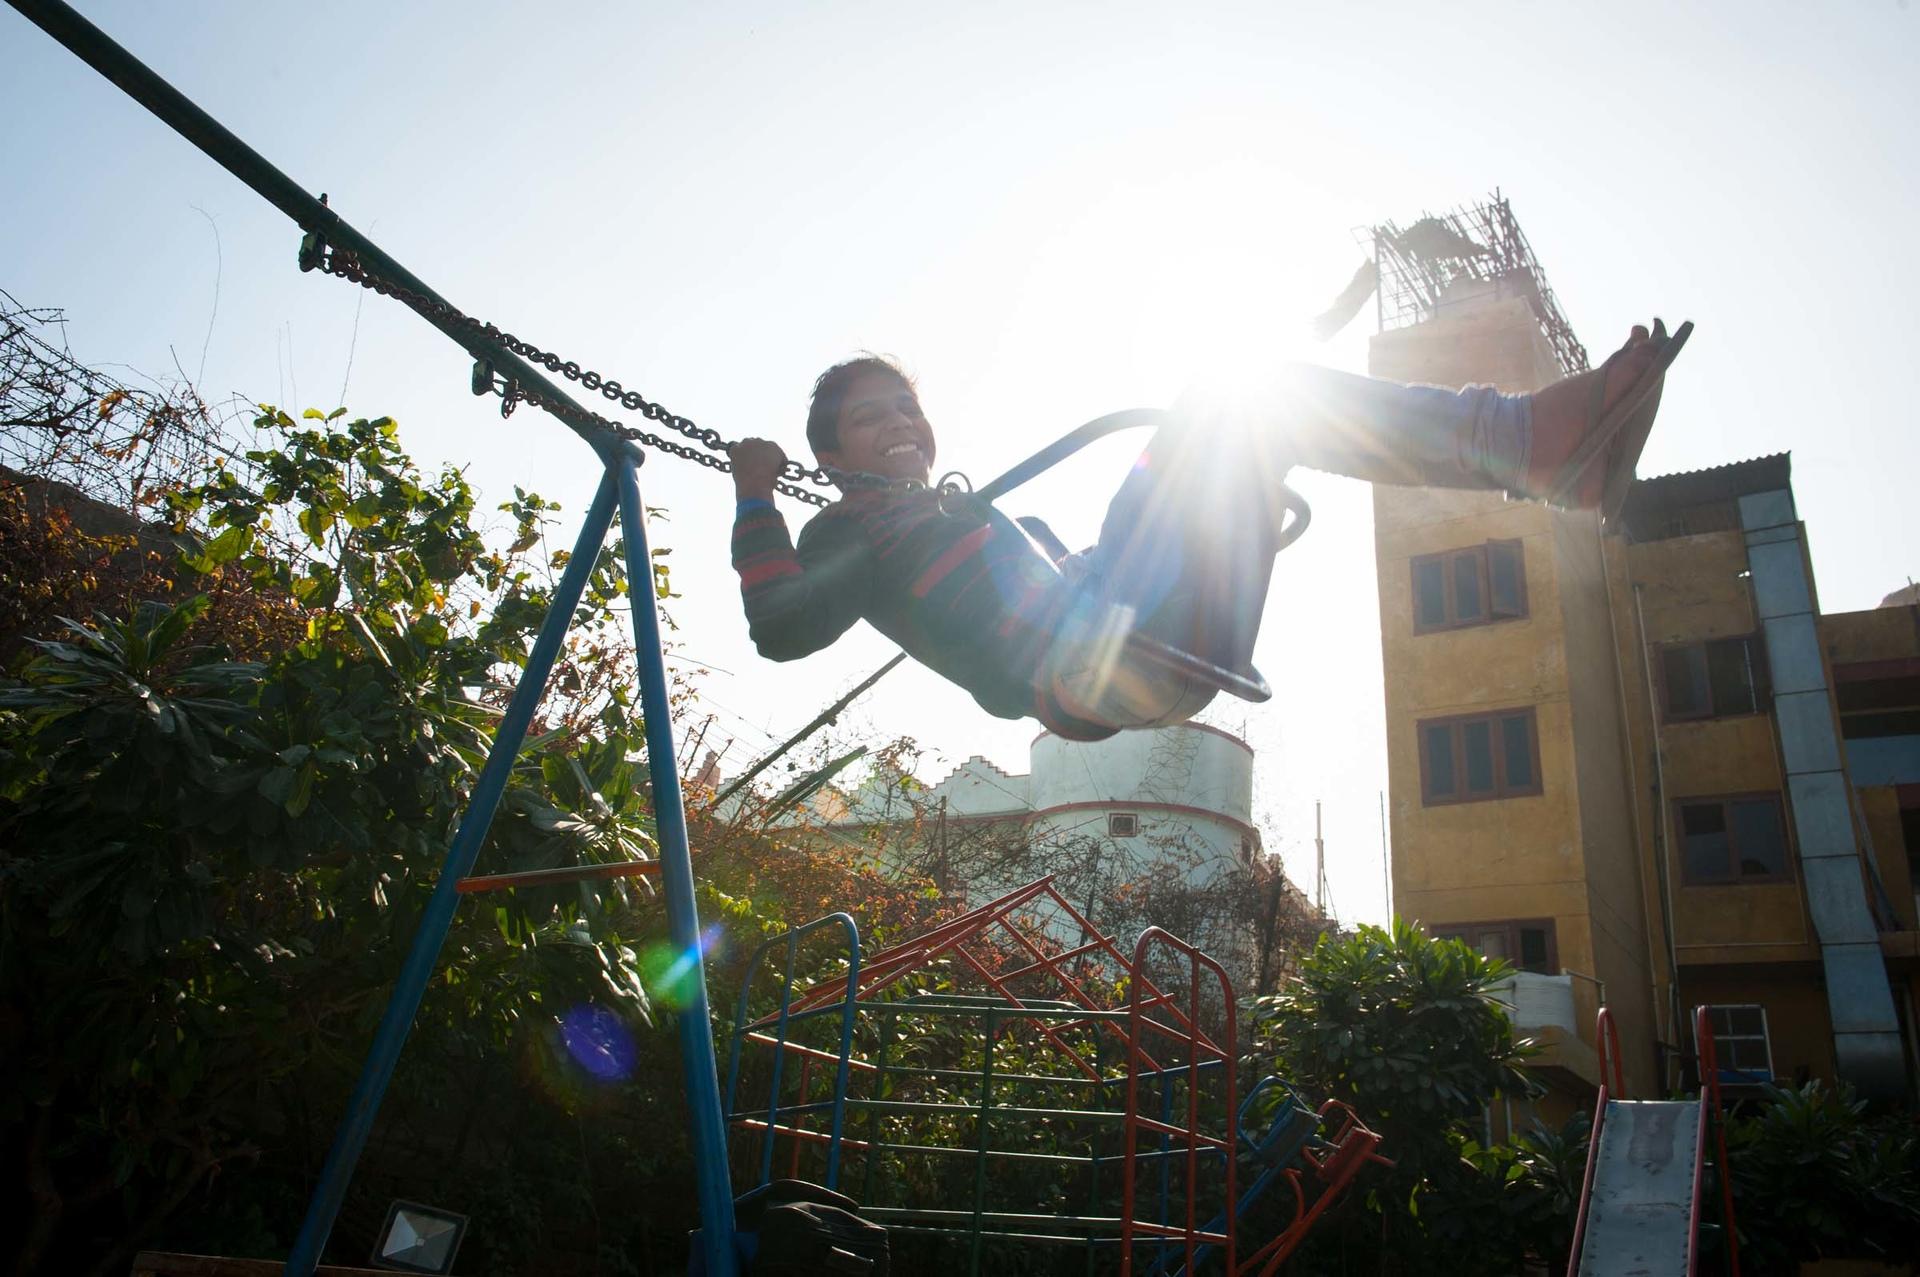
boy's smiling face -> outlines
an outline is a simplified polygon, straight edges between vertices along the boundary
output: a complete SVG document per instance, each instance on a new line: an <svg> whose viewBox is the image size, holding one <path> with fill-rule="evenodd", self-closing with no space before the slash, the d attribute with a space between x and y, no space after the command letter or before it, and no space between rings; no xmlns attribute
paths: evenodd
<svg viewBox="0 0 1920 1277"><path fill-rule="evenodd" d="M933 432L911 387L892 374L878 369L864 372L854 379L842 400L837 423L838 447L819 450L818 459L825 465L847 471L863 472L887 478L929 482L936 449Z"/></svg>

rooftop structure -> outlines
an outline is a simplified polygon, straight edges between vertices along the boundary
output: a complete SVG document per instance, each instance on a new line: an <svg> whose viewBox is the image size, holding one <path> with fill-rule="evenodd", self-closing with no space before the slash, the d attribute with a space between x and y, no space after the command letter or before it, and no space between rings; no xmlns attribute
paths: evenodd
<svg viewBox="0 0 1920 1277"><path fill-rule="evenodd" d="M1381 331L1427 322L1456 307L1473 305L1488 298L1524 299L1549 342L1562 372L1569 374L1588 368L1587 351L1575 336L1506 198L1496 190L1486 201L1440 214L1425 213L1404 228L1388 220L1363 231L1379 269L1378 322Z"/></svg>

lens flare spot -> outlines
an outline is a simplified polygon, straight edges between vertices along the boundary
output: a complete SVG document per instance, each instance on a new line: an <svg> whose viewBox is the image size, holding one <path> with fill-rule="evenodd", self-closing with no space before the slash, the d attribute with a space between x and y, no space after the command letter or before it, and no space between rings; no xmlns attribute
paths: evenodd
<svg viewBox="0 0 1920 1277"><path fill-rule="evenodd" d="M667 944L657 944L642 953L640 965L642 982L654 1003L672 1010L684 1009L691 1003L702 975L697 951L683 951Z"/></svg>
<svg viewBox="0 0 1920 1277"><path fill-rule="evenodd" d="M605 1007L589 1004L570 1009L561 1019L561 1038L569 1054L589 1075L603 1082L617 1081L632 1075L637 1059L637 1048L631 1033L617 1015Z"/></svg>

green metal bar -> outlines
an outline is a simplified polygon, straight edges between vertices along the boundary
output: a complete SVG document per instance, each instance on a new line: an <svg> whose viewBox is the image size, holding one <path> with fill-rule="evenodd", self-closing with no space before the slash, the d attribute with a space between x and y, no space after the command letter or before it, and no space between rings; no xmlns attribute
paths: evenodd
<svg viewBox="0 0 1920 1277"><path fill-rule="evenodd" d="M728 1121L765 1120L778 1121L781 1117L832 1109L836 1102L830 1098L825 1100L801 1102L789 1105L780 1105L773 1109L755 1109L734 1111L728 1115Z"/></svg>
<svg viewBox="0 0 1920 1277"><path fill-rule="evenodd" d="M947 1113L977 1115L981 1112L980 1105L927 1101L886 1101L860 1100L849 1097L847 1107L895 1113ZM1061 1120L1078 1119L1100 1122L1124 1122L1124 1114L1116 1112L1042 1108L997 1104L993 1106L995 1113L1024 1117L1038 1117Z"/></svg>
<svg viewBox="0 0 1920 1277"><path fill-rule="evenodd" d="M786 1022L789 1026L814 1018L844 1013L845 1003L842 1001L794 1012L789 1015ZM777 1026L779 1019L777 1012L745 1024L741 1031L745 1033L758 1032Z"/></svg>
<svg viewBox="0 0 1920 1277"><path fill-rule="evenodd" d="M1056 1235L1002 1231L983 1229L977 1235L986 1240L1031 1243L1097 1246L1103 1243L1109 1245L1116 1244L1119 1238L1104 1238L1096 1236ZM962 1230L903 1224L889 1224L889 1232L922 1236L960 1239L976 1235Z"/></svg>
<svg viewBox="0 0 1920 1277"><path fill-rule="evenodd" d="M1088 1159L1088 1183L1086 1203L1089 1213L1099 1203L1099 1177L1101 1161L1098 1137L1096 1133L1093 1149ZM1085 1247L1084 1277L1094 1277L1099 1250L1090 1239ZM1093 1064L1096 1072L1102 1068L1103 1035L1096 1035L1093 1047Z"/></svg>
<svg viewBox="0 0 1920 1277"><path fill-rule="evenodd" d="M1023 1007L1002 1000L991 1007L929 1002L925 1003L895 1002L865 1005L876 1010L880 1007L903 1014L978 1016L993 1012L1001 1019L1011 1021L1030 1019L1085 1019L1093 1021L1124 1021L1128 1019L1128 1011L1091 1011L1083 1008Z"/></svg>
<svg viewBox="0 0 1920 1277"><path fill-rule="evenodd" d="M999 1074L999 1079L1004 1082L1049 1085L1055 1084L1103 1087L1109 1084L1110 1079L1097 1080L1078 1075L1053 1075ZM978 1077L978 1070L920 1068L913 1071L918 1076L970 1080Z"/></svg>
<svg viewBox="0 0 1920 1277"><path fill-rule="evenodd" d="M909 1208L863 1208L862 1214L878 1220L920 1220L929 1222L950 1221L956 1224L970 1224L977 1220L1008 1224L1031 1223L1037 1225L1118 1229L1121 1223L1119 1217L1083 1217L1030 1213L983 1211L977 1215L967 1211Z"/></svg>
<svg viewBox="0 0 1920 1277"><path fill-rule="evenodd" d="M887 1150L884 1138L883 1110L868 1109L867 1145L861 1202L872 1203L877 1169ZM897 1016L881 1015L879 1047L876 1051L874 1093L876 1101L887 1093L888 1057L893 1036L897 1028ZM849 1105L854 1103L853 1097L849 1097Z"/></svg>
<svg viewBox="0 0 1920 1277"><path fill-rule="evenodd" d="M986 1157L1012 1161L1035 1161L1056 1164L1072 1164L1086 1161L1085 1156L1072 1154L1055 1154L1022 1152L989 1148L985 1153ZM896 1144L887 1146L892 1150L905 1153L918 1153L971 1158L979 1156L978 1150L947 1145ZM1002 1108L996 1112L1006 1112Z"/></svg>
<svg viewBox="0 0 1920 1277"><path fill-rule="evenodd" d="M969 1277L978 1277L982 1255L982 1240L977 1234L983 1217L986 1176L986 1156L989 1140L989 1111L991 1104L994 1047L998 1029L998 1016L990 1008L986 1014L979 1111L976 1120L976 1150L979 1156L976 1165L973 1206L973 1227L975 1234L970 1250Z"/></svg>

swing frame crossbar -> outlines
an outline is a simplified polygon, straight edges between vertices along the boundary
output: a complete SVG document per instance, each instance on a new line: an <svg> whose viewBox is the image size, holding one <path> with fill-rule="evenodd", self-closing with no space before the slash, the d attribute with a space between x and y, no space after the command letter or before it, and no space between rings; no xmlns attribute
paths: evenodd
<svg viewBox="0 0 1920 1277"><path fill-rule="evenodd" d="M693 966L677 1021L702 1229L698 1257L709 1277L734 1277L739 1271L725 1138L690 857L657 611L649 588L653 575L638 473L645 456L630 442L608 431L539 371L503 345L414 308L473 357L542 392L543 406L593 447L603 472L556 593L500 724L388 1002L285 1265L288 1277L313 1277L454 918L459 896L490 890L643 874L660 878L672 944ZM472 871L586 585L616 516L621 523L660 858L657 862L630 862L473 878ZM316 241L346 247L378 275L434 302L442 301L432 289L118 44L60 0L7 0L23 15L295 222L307 236L302 266L309 264Z"/></svg>

